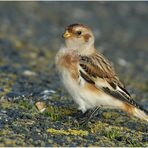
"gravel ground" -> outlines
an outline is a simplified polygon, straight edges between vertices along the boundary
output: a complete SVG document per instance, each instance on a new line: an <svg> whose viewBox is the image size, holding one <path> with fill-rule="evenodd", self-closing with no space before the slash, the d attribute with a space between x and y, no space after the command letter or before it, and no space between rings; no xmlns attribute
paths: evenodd
<svg viewBox="0 0 148 148"><path fill-rule="evenodd" d="M143 146L148 146L148 123L131 116L119 110L105 110L101 109L93 121L83 128L76 119L77 115L81 113L77 109L71 98L64 89L59 80L54 63L54 58L57 51L64 42L61 35L67 25L78 22L86 24L92 28L95 33L96 39L96 47L113 62L117 72L126 85L128 90L136 101L148 108L148 48L148 16L148 2L0 2L0 146ZM36 107L37 101L46 106L46 110L41 113Z"/></svg>

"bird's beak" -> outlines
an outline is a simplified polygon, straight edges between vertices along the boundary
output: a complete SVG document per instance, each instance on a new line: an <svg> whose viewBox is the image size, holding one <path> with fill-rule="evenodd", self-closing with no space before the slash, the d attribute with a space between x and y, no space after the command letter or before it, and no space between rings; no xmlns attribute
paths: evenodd
<svg viewBox="0 0 148 148"><path fill-rule="evenodd" d="M72 36L72 34L67 31L63 34L64 39L65 38L68 38Z"/></svg>

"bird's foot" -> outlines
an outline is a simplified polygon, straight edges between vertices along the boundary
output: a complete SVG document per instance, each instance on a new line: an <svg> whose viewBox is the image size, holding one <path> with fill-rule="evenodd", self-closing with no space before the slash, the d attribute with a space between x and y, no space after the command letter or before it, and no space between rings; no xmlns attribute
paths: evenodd
<svg viewBox="0 0 148 148"><path fill-rule="evenodd" d="M92 109L87 110L85 113L78 117L79 122L82 126L87 124L91 119L97 115L97 111L98 111L100 107L96 106L98 107L96 107Z"/></svg>

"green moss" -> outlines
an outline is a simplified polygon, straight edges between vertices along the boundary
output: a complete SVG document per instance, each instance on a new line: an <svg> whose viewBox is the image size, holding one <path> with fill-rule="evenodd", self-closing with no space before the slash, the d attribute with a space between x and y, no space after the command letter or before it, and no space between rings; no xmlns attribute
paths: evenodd
<svg viewBox="0 0 148 148"><path fill-rule="evenodd" d="M21 120L17 120L13 122L13 125L18 126L25 126L26 128L26 126L35 124L35 121L28 119L21 119L23 120L19 119Z"/></svg>
<svg viewBox="0 0 148 148"><path fill-rule="evenodd" d="M53 140L49 139L48 140L49 145L50 144L54 143Z"/></svg>
<svg viewBox="0 0 148 148"><path fill-rule="evenodd" d="M71 129L65 130L61 129L57 130L57 129L50 128L46 130L48 131L46 132L50 132L50 133L58 135L58 134L62 135L61 134L66 135L70 135L79 136L77 135L82 136L88 136L88 131L82 130L75 130Z"/></svg>
<svg viewBox="0 0 148 148"><path fill-rule="evenodd" d="M12 107L12 103L7 100L2 100L0 103L2 104L0 104L2 108L3 106L4 110L5 108L9 108Z"/></svg>
<svg viewBox="0 0 148 148"><path fill-rule="evenodd" d="M105 123L104 125L102 122L98 121L96 122L94 123L96 124L91 124L90 128L91 132L91 133L96 134L100 129L104 128Z"/></svg>
<svg viewBox="0 0 148 148"><path fill-rule="evenodd" d="M16 144L16 140L6 139L5 138L4 142L6 146L15 146Z"/></svg>
<svg viewBox="0 0 148 148"><path fill-rule="evenodd" d="M104 118L108 119L112 117L112 114L108 112L104 112L103 115Z"/></svg>
<svg viewBox="0 0 148 148"><path fill-rule="evenodd" d="M0 80L0 87L3 88L4 91L0 93L0 96L4 96L12 90L12 86L15 82L17 76L15 74L2 72L0 74L1 79Z"/></svg>
<svg viewBox="0 0 148 148"><path fill-rule="evenodd" d="M113 128L111 129L107 129L103 131L103 133L107 138L112 139L116 139L121 136L121 131L118 129Z"/></svg>
<svg viewBox="0 0 148 148"><path fill-rule="evenodd" d="M64 107L66 108L60 107L48 106L45 112L44 113L45 115L50 116L53 121L57 121L62 119L63 115L64 116L70 115L76 112L76 110L72 108L73 109L68 108Z"/></svg>
<svg viewBox="0 0 148 148"><path fill-rule="evenodd" d="M21 100L19 103L20 107L24 108L29 110L32 109L33 105L30 104L29 100Z"/></svg>
<svg viewBox="0 0 148 148"><path fill-rule="evenodd" d="M7 135L12 134L12 130L11 132L10 130L7 126L7 129L5 125L5 129L1 130L0 133L1 137L3 135Z"/></svg>

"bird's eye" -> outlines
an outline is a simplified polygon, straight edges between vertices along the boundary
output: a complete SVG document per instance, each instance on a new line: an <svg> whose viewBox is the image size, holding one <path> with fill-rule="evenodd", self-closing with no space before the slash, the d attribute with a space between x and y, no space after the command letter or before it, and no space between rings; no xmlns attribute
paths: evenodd
<svg viewBox="0 0 148 148"><path fill-rule="evenodd" d="M81 31L77 31L76 33L77 35L81 35L83 33Z"/></svg>

